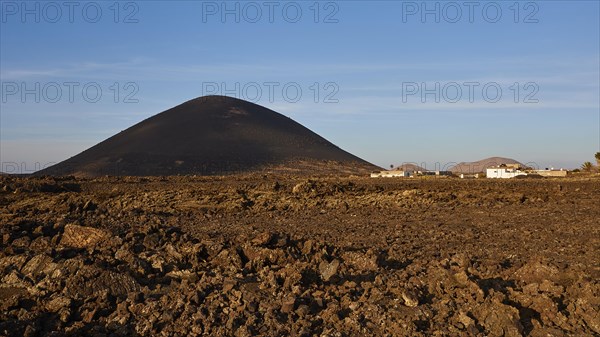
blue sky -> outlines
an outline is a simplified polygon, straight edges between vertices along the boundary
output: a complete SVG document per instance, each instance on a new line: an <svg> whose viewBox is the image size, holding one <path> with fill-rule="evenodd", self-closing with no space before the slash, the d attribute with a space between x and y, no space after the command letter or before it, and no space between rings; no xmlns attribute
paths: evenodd
<svg viewBox="0 0 600 337"><path fill-rule="evenodd" d="M27 172L67 158L144 119L190 99L210 93L225 94L256 102L293 118L344 149L381 166L413 161L431 168L454 162L476 160L491 156L504 156L546 167L576 168L600 150L600 10L598 1L522 1L443 2L377 1L308 1L272 2L200 1L74 2L72 13L66 2L0 1L0 78L2 85L0 120L0 162L4 171Z"/></svg>

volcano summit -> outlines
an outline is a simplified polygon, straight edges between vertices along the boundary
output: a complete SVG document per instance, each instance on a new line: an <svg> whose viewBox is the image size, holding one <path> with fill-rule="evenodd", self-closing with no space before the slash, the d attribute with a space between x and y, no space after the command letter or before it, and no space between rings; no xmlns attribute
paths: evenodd
<svg viewBox="0 0 600 337"><path fill-rule="evenodd" d="M308 174L331 173L359 173L378 168L373 165L341 149L295 121L274 111L250 102L223 96L206 96L191 100L147 119L121 132L69 159L38 172L37 174L89 176L111 175L126 176L201 175L215 175L277 170Z"/></svg>

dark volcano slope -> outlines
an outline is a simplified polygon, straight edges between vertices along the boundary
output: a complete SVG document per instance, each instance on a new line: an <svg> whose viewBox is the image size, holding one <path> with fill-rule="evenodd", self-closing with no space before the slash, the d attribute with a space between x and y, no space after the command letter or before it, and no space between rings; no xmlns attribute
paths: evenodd
<svg viewBox="0 0 600 337"><path fill-rule="evenodd" d="M190 174L211 175L260 171L276 167L298 171L300 167L307 167L318 172L303 172L319 174L319 170L359 173L377 168L371 164L339 148L305 127L285 116L261 106L234 98L219 96L206 96L189 101L147 119L67 160L38 172L43 175L66 175L89 176L109 175L138 176L186 175Z"/></svg>

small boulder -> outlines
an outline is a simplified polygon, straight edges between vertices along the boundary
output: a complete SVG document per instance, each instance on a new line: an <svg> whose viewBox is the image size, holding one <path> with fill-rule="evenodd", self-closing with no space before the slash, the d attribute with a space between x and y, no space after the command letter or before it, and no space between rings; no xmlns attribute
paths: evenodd
<svg viewBox="0 0 600 337"><path fill-rule="evenodd" d="M110 238L110 234L103 230L90 227L86 227L73 224L69 224L65 226L63 235L59 245L74 248L92 248L101 242L108 240Z"/></svg>
<svg viewBox="0 0 600 337"><path fill-rule="evenodd" d="M409 307L417 307L419 304L418 296L417 295L414 291L406 290L402 292L401 296L403 300L405 305Z"/></svg>
<svg viewBox="0 0 600 337"><path fill-rule="evenodd" d="M273 239L273 234L268 232L264 232L256 236L251 242L253 245L258 246L265 246L269 244Z"/></svg>
<svg viewBox="0 0 600 337"><path fill-rule="evenodd" d="M281 311L283 313L289 313L293 311L296 303L296 298L292 296L292 297L285 298L282 302Z"/></svg>
<svg viewBox="0 0 600 337"><path fill-rule="evenodd" d="M319 264L319 270L321 277L324 281L329 281L333 276L337 274L340 264L339 260L335 259L331 262L323 261Z"/></svg>
<svg viewBox="0 0 600 337"><path fill-rule="evenodd" d="M53 299L49 302L46 305L46 309L51 312L59 312L61 309L70 307L72 302L71 299L66 297L61 296Z"/></svg>

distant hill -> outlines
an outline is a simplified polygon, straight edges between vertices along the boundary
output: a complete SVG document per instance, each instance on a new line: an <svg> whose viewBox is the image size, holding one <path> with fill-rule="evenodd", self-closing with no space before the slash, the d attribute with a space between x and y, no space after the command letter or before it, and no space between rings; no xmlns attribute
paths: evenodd
<svg viewBox="0 0 600 337"><path fill-rule="evenodd" d="M417 165L413 163L404 163L404 164L396 166L394 166L394 170L411 171L426 171L426 169Z"/></svg>
<svg viewBox="0 0 600 337"><path fill-rule="evenodd" d="M41 171L35 174L91 176L110 175L127 176L196 175L217 175L263 171L273 169L286 172L316 174L325 172L351 174L365 173L379 168L341 149L295 121L274 111L250 102L223 96L207 96L191 100L147 119L121 132L69 159Z"/></svg>
<svg viewBox="0 0 600 337"><path fill-rule="evenodd" d="M485 172L486 168L495 166L503 164L519 164L523 166L523 164L515 160L510 158L498 157L492 157L473 162L462 162L454 166L449 169L451 172L459 174L462 173L474 173Z"/></svg>

